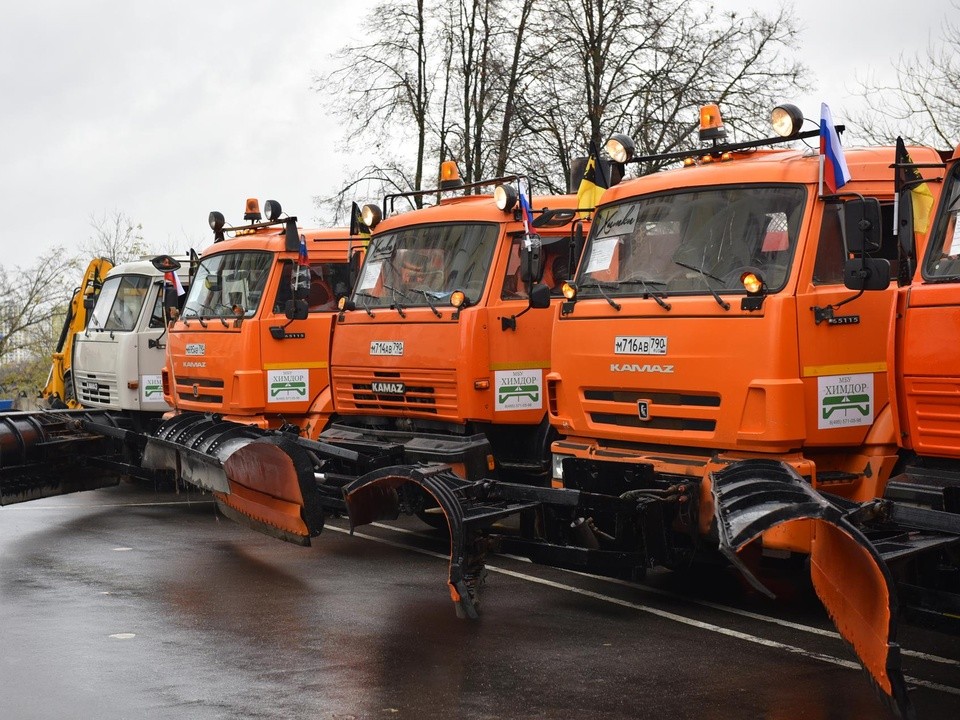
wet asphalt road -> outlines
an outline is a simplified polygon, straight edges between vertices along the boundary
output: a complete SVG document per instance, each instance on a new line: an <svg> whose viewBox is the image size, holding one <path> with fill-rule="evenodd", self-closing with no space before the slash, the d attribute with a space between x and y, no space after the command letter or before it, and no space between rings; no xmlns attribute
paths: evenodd
<svg viewBox="0 0 960 720"><path fill-rule="evenodd" d="M473 718L695 718L699 720L851 720L886 717L867 681L807 589L774 603L748 592L730 574L716 572L694 578L657 572L640 585L588 577L500 557L491 558L480 622L457 620L445 586L445 541L415 521L364 528L359 537L348 537L343 520L333 521L310 549L285 544L220 519L206 496L166 493L125 485L118 488L0 508L0 719L65 718L218 718ZM908 628L900 635L919 718L960 718L960 644L953 638Z"/></svg>

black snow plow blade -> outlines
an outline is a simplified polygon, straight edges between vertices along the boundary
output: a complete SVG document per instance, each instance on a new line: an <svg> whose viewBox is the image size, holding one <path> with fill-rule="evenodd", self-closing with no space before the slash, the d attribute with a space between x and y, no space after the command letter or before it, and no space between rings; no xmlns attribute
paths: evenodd
<svg viewBox="0 0 960 720"><path fill-rule="evenodd" d="M813 584L842 637L853 647L865 669L893 712L904 718L914 717L901 668L899 647L896 642L897 602L891 575L878 551L844 511L815 490L791 466L775 461L756 460L737 463L722 471L712 474L712 486L721 550L744 574L751 583L769 593L738 557L738 552L764 532L785 523L806 520L814 523L810 562Z"/></svg>
<svg viewBox="0 0 960 720"><path fill-rule="evenodd" d="M119 427L117 418L107 412L77 411L58 411L54 412L13 412L0 415L0 506L116 485L125 469L122 444L113 439L85 429L83 424L88 420L107 427Z"/></svg>
<svg viewBox="0 0 960 720"><path fill-rule="evenodd" d="M443 513L449 533L450 547L448 586L458 617L479 618L479 589L487 572L484 567L486 554L492 549L487 530L497 521L537 506L540 502L516 497L508 500L498 491L517 488L521 497L524 493L522 487L482 480L474 482L463 480L447 464L385 467L371 472L344 486L343 492L350 521L351 529L380 520L396 519L400 512L403 492L406 487L415 486L430 496Z"/></svg>

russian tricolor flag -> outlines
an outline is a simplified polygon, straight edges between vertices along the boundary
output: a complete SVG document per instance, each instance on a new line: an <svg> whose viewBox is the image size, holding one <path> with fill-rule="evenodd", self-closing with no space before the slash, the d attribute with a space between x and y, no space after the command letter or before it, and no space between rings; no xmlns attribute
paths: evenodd
<svg viewBox="0 0 960 720"><path fill-rule="evenodd" d="M178 276L173 270L164 274L165 280L173 285L176 290L178 296L181 296L185 294L185 290Z"/></svg>
<svg viewBox="0 0 960 720"><path fill-rule="evenodd" d="M837 190L851 180L851 176L845 160L842 146L831 115L830 110L826 103L821 103L820 135L820 148L822 168L822 181L831 195L835 194Z"/></svg>

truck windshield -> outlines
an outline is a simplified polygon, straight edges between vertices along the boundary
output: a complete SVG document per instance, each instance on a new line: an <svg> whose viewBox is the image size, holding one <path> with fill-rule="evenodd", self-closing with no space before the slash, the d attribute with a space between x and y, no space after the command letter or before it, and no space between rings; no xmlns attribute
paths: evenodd
<svg viewBox="0 0 960 720"><path fill-rule="evenodd" d="M183 319L216 317L223 318L252 317L258 309L273 260L273 253L261 251L236 251L221 253L203 258L190 287L182 313Z"/></svg>
<svg viewBox="0 0 960 720"><path fill-rule="evenodd" d="M713 291L743 291L740 277L747 268L759 274L771 292L781 289L785 283L796 244L807 190L799 186L733 186L641 197L599 209L577 278L580 296L623 295L642 295L646 293L701 294Z"/></svg>
<svg viewBox="0 0 960 720"><path fill-rule="evenodd" d="M936 282L950 281L955 283L960 276L960 210L960 163L955 163L945 183L945 188L942 192L941 205L943 209L938 216L935 226L930 236L930 243L923 271L924 278Z"/></svg>
<svg viewBox="0 0 960 720"><path fill-rule="evenodd" d="M128 332L134 330L150 285L150 278L140 275L124 275L106 278L88 324L88 329L121 332Z"/></svg>
<svg viewBox="0 0 960 720"><path fill-rule="evenodd" d="M353 294L353 299L359 307L434 306L439 302L445 302L455 290L463 291L471 303L476 303L484 289L500 227L492 223L461 223L451 224L414 226L377 236L370 243L363 269Z"/></svg>

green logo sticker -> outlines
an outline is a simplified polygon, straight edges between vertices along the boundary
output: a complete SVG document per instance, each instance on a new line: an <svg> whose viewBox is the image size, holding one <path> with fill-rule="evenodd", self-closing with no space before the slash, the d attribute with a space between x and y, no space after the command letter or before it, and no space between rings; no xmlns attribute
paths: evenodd
<svg viewBox="0 0 960 720"><path fill-rule="evenodd" d="M542 397L543 386L541 369L527 369L523 370L495 371L495 411L510 411L534 409L539 409L543 408Z"/></svg>
<svg viewBox="0 0 960 720"><path fill-rule="evenodd" d="M874 393L873 374L818 376L818 429L833 429L856 426L867 426L873 423L874 415Z"/></svg>
<svg viewBox="0 0 960 720"><path fill-rule="evenodd" d="M270 370L267 374L268 401L272 403L287 402L301 402L309 399L309 371L304 369L296 370Z"/></svg>

